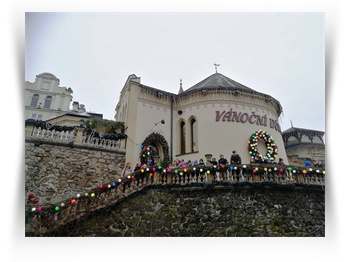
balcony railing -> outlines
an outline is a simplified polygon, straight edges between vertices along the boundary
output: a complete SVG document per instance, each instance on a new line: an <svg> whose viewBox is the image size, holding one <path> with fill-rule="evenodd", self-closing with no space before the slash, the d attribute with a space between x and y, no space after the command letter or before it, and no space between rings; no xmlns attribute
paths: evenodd
<svg viewBox="0 0 350 262"><path fill-rule="evenodd" d="M25 138L28 140L47 142L53 142L74 145L79 145L92 148L96 148L115 151L120 150L125 150L126 144L126 138L118 139L120 140L106 139L109 135L100 133L100 137L95 137L90 134L87 134L84 127L77 127L72 130L62 131L52 130L39 127L36 127L32 125L28 125L25 130Z"/></svg>

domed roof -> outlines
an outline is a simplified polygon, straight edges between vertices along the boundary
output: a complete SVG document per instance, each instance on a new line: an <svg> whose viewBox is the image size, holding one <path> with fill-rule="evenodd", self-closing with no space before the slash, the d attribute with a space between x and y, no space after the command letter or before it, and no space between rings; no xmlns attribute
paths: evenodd
<svg viewBox="0 0 350 262"><path fill-rule="evenodd" d="M189 94L197 91L210 89L217 90L231 90L239 94L239 93L254 94L263 97L267 102L271 102L275 104L277 111L279 117L283 110L280 102L271 96L254 90L225 76L221 74L216 72L200 82L191 87L183 92L179 93L178 96L185 96Z"/></svg>
<svg viewBox="0 0 350 262"><path fill-rule="evenodd" d="M42 73L38 75L36 75L36 77L41 78L47 78L57 80L59 80L55 75L51 73L45 72L46 73Z"/></svg>
<svg viewBox="0 0 350 262"><path fill-rule="evenodd" d="M46 72L45 72L35 76L38 78L43 78L57 80L59 85L60 81L54 74Z"/></svg>
<svg viewBox="0 0 350 262"><path fill-rule="evenodd" d="M219 73L214 73L214 74L210 76L193 86L186 90L187 91L193 91L197 89L208 88L228 88L244 90L249 91L254 91L254 90L235 81Z"/></svg>

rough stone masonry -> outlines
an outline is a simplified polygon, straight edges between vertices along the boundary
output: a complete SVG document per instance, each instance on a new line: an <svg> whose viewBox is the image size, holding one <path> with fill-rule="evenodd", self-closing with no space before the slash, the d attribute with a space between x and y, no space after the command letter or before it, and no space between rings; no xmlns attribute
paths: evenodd
<svg viewBox="0 0 350 262"><path fill-rule="evenodd" d="M36 147L33 142L25 142L25 188L26 196L30 193L34 193L41 206L50 203L54 203L73 196L86 190L96 187L101 184L114 180L120 177L121 171L124 166L125 158L123 153L105 151L96 149L74 148L67 146L62 146L47 144L42 144Z"/></svg>
<svg viewBox="0 0 350 262"><path fill-rule="evenodd" d="M159 186L151 186L108 208L93 212L81 219L64 226L59 232L51 232L51 236L103 236L136 237L185 237L189 236L198 237L278 237L283 236L310 237L314 236L325 237L325 195L323 189L315 188L281 188L245 186L231 186L191 187L186 188L174 187L166 188Z"/></svg>

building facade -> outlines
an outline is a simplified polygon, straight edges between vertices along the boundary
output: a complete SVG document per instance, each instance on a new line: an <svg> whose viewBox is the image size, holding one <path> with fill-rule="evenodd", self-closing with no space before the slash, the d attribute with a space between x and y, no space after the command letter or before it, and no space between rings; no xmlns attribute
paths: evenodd
<svg viewBox="0 0 350 262"><path fill-rule="evenodd" d="M324 138L325 132L321 131L300 128L292 127L283 132L282 136L284 141L286 151L290 164L300 165L304 165L305 161L309 161L312 165L321 164L325 167L325 147Z"/></svg>
<svg viewBox="0 0 350 262"><path fill-rule="evenodd" d="M269 134L279 148L274 161L278 162L278 158L283 158L285 163L289 164L285 150L278 119L282 111L282 106L278 101L269 95L258 92L235 81L219 73L216 73L184 91L181 86L178 95L166 91L141 84L141 78L134 75L129 76L121 92L116 108L115 120L125 122L125 132L128 137L126 151L126 161L134 165L139 161L142 150L141 146L154 148L157 156L161 159L168 153L172 159L197 160L212 156L218 159L221 153L229 160L233 149L241 156L242 163L250 163L252 155L249 151L249 139L253 132L261 131ZM256 148L264 157L268 152L266 144L260 139Z"/></svg>
<svg viewBox="0 0 350 262"><path fill-rule="evenodd" d="M37 75L34 83L25 82L25 119L33 119L46 121L61 116L68 114L71 115L73 114L79 116L80 115L94 117L103 118L102 114L86 112L85 105L81 104L79 106L79 102L74 101L72 105L72 109L70 109L70 104L73 98L73 89L59 86L60 80L54 75L50 73L43 73L38 75ZM68 123L72 121L65 121Z"/></svg>

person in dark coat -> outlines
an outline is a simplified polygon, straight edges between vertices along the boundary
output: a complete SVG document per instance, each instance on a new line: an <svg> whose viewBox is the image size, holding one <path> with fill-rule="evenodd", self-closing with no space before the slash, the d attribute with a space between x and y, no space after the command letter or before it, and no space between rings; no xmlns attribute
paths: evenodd
<svg viewBox="0 0 350 262"><path fill-rule="evenodd" d="M279 158L278 166L279 165L285 165L282 158Z"/></svg>
<svg viewBox="0 0 350 262"><path fill-rule="evenodd" d="M218 160L219 165L227 165L228 163L228 161L223 157L225 156L221 154L220 157L219 162Z"/></svg>
<svg viewBox="0 0 350 262"><path fill-rule="evenodd" d="M203 159L200 159L199 162L198 166L204 166L205 165Z"/></svg>
<svg viewBox="0 0 350 262"><path fill-rule="evenodd" d="M139 171L141 168L141 162L137 162L137 163L134 169L134 172Z"/></svg>
<svg viewBox="0 0 350 262"><path fill-rule="evenodd" d="M211 162L210 163L214 165L218 165L218 162L217 162L215 157L213 157Z"/></svg>
<svg viewBox="0 0 350 262"><path fill-rule="evenodd" d="M259 157L255 156L254 161L254 163L263 164L263 162Z"/></svg>
<svg viewBox="0 0 350 262"><path fill-rule="evenodd" d="M230 164L241 164L241 157L237 154L236 150L233 150L232 153L230 161Z"/></svg>

